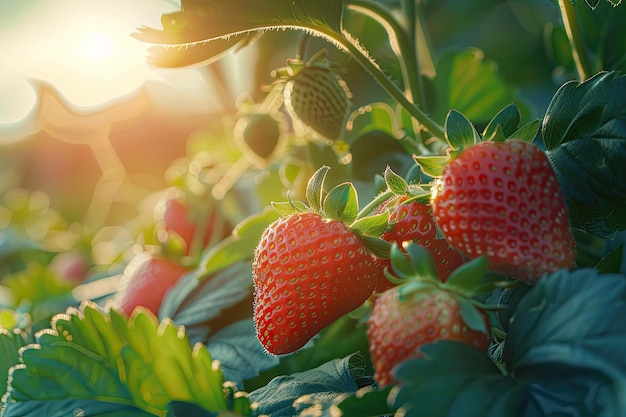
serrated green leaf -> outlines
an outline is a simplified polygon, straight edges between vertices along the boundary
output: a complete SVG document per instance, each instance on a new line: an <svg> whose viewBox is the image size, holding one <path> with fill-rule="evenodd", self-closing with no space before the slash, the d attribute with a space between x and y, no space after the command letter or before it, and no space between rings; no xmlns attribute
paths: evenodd
<svg viewBox="0 0 626 417"><path fill-rule="evenodd" d="M601 238L613 238L617 231L626 229L626 159L626 131L624 139L583 138L567 142L547 152L546 155L551 161L557 176L569 209L571 227ZM626 111L624 115L626 121Z"/></svg>
<svg viewBox="0 0 626 417"><path fill-rule="evenodd" d="M132 405L156 415L164 415L168 404L173 400L192 402L207 410L216 411L228 410L222 392L222 374L203 345L197 345L192 349L184 329L176 326L169 320L158 323L155 317L145 309L137 309L129 319L112 310L110 317L101 312L93 304L85 303L80 310L72 309L53 320L54 328L43 332L38 338L39 343L23 350L20 357L23 364L14 368L11 386L11 400L24 401L29 399L50 400L69 398L106 401L122 405ZM99 338L88 328L104 332L103 337Z"/></svg>
<svg viewBox="0 0 626 417"><path fill-rule="evenodd" d="M548 150L546 154L552 162L569 208L571 226L592 235L604 238L611 238L616 231L626 229L626 128L626 95L620 93L626 90L626 77L616 72L601 72L582 83L568 82L559 89L553 98L545 114L542 127L543 138Z"/></svg>
<svg viewBox="0 0 626 417"><path fill-rule="evenodd" d="M505 138L511 136L517 129L520 123L521 115L516 105L512 103L501 110L494 116L484 129L482 134L485 141L494 141L497 135L499 130Z"/></svg>
<svg viewBox="0 0 626 417"><path fill-rule="evenodd" d="M555 412L565 412L565 408L579 410L582 415L625 415L626 405L622 392L626 379L626 361L619 347L626 345L626 323L621 319L626 313L626 280L623 274L599 274L593 269L586 268L570 272L563 270L543 277L535 287L530 290L518 304L510 324L504 354L505 362L511 374L532 382L531 402L538 413ZM603 389L601 402L582 394ZM560 398L559 405L552 403L551 398ZM568 375L566 385L563 379L564 374Z"/></svg>
<svg viewBox="0 0 626 417"><path fill-rule="evenodd" d="M626 76L615 72L600 72L582 83L571 81L562 85L553 97L546 111L542 126L542 134L547 149L552 150L565 143L583 138L626 139L626 126L622 122L626 116L626 96L621 92L626 91Z"/></svg>
<svg viewBox="0 0 626 417"><path fill-rule="evenodd" d="M32 400L25 402L10 402L3 404L2 417L19 417L40 415L43 416L74 417L84 413L85 416L96 417L154 417L155 414L140 410L132 406L116 404L107 402L90 400L64 399L60 400L44 401Z"/></svg>
<svg viewBox="0 0 626 417"><path fill-rule="evenodd" d="M446 117L444 129L447 142L454 150L461 150L471 146L480 142L481 138L472 123L459 111L451 109Z"/></svg>
<svg viewBox="0 0 626 417"><path fill-rule="evenodd" d="M245 261L251 259L253 255L254 249L258 243L264 230L273 222L277 220L280 216L278 212L270 207L257 214L250 216L237 225L232 235L204 253L199 265L199 276L207 277L220 270L241 261Z"/></svg>
<svg viewBox="0 0 626 417"><path fill-rule="evenodd" d="M321 212L323 204L324 194L324 190L323 188L325 180L327 174L331 167L326 166L322 166L312 175L307 184L306 191L306 195L307 201L309 205L313 210L317 212Z"/></svg>
<svg viewBox="0 0 626 417"><path fill-rule="evenodd" d="M265 386L249 393L250 400L259 404L259 413L264 414L282 416L294 416L294 401L305 395L311 395L310 400L322 399L331 400L345 393L356 392L358 387L354 379L355 371L362 366L363 358L359 353L343 358L330 361L316 368L286 376L280 376L273 379Z"/></svg>
<svg viewBox="0 0 626 417"><path fill-rule="evenodd" d="M352 183L347 182L338 185L329 191L324 201L322 211L327 218L342 221L346 223L351 223L357 218L359 211L357 191Z"/></svg>
<svg viewBox="0 0 626 417"><path fill-rule="evenodd" d="M459 415L470 417L479 417L516 416L520 405L525 398L525 390L518 390L520 384L512 378L504 376L486 353L464 343L449 341L441 341L421 347L421 351L424 357L401 362L394 370L395 377L400 381L399 387L393 389L389 399L394 406L404 408L406 416L419 416L426 415L433 417ZM506 407L491 407L503 398L507 399ZM503 408L507 412L500 414L495 414L494 410L501 412ZM459 414L460 406L463 406L463 412Z"/></svg>
<svg viewBox="0 0 626 417"><path fill-rule="evenodd" d="M406 181L402 177L397 174L388 166L384 172L385 181L388 187L394 194L399 195L406 195L409 191L409 187Z"/></svg>
<svg viewBox="0 0 626 417"><path fill-rule="evenodd" d="M187 274L180 279L175 286L168 291L164 298L158 313L159 319L171 318L175 323L184 324L191 343L204 342L217 331L226 326L237 321L242 320L252 315L252 294L253 290L251 262L238 262L216 272L210 276L200 278L194 273Z"/></svg>

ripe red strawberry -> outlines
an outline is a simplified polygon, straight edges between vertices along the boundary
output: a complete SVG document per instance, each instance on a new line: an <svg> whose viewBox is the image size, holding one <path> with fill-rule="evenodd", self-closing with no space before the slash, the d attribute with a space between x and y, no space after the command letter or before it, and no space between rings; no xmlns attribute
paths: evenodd
<svg viewBox="0 0 626 417"><path fill-rule="evenodd" d="M438 277L443 283L447 280L451 272L464 263L465 258L459 251L452 247L443 236L438 236L436 223L429 205L420 203L414 200L407 203L403 202L409 197L405 195L398 198L394 198L390 203L392 209L389 220L393 228L385 232L380 238L391 243L397 243L400 247L403 241L413 241L429 250L434 258ZM384 268L390 265L390 260L373 256L374 264L377 268L379 277L377 281L376 292L382 292L394 285L384 276Z"/></svg>
<svg viewBox="0 0 626 417"><path fill-rule="evenodd" d="M458 300L451 293L434 287L428 290L402 291L404 285L386 290L376 301L368 323L367 334L370 346L370 350L375 368L375 379L381 387L393 382L392 370L397 364L410 358L418 357L420 346L440 340L452 340L466 343L486 351L489 347L491 338L488 333L469 329L462 319ZM486 314L482 312L485 326L489 327L489 320Z"/></svg>
<svg viewBox="0 0 626 417"><path fill-rule="evenodd" d="M278 219L265 230L255 251L253 266L253 279L255 287L254 302L254 318L258 339L269 353L278 354L290 353L300 348L322 329L340 317L361 305L371 294L376 284L370 254L356 235L341 221L324 219L319 213L303 212Z"/></svg>
<svg viewBox="0 0 626 417"><path fill-rule="evenodd" d="M575 242L570 228L566 204L554 171L544 153L538 148L526 142L515 140L503 142L482 142L466 148L445 167L440 183L432 202L433 212L441 229L450 243L472 259L483 254L488 254L490 269L532 283L536 282L542 275L563 268L573 268L575 264Z"/></svg>
<svg viewBox="0 0 626 417"><path fill-rule="evenodd" d="M395 245L392 248L392 262L406 281L405 283L387 290L375 300L375 304L368 321L367 335L375 372L374 377L381 387L393 382L392 369L399 363L408 359L419 357L421 346L441 340L457 341L469 344L485 352L490 347L489 317L472 299L486 271L487 263L486 257L482 257L464 265L452 273L448 282L442 284L436 277L432 257L426 249L413 243L405 247L409 257ZM480 291L489 291L487 287Z"/></svg>
<svg viewBox="0 0 626 417"><path fill-rule="evenodd" d="M194 244L201 246L196 249L203 249L208 245L215 232L216 226L216 222L224 220L219 218L217 211L213 208L207 213L193 213L189 206L179 199L172 198L165 201L165 204L161 215L163 229L167 234L164 238L172 238L172 235L176 236L181 239L185 247L185 254L189 255L194 248ZM207 222L203 230L199 229L200 220ZM201 239L198 243L194 243L194 239ZM225 233L219 232L221 239ZM194 236L202 232L202 236ZM200 218L206 215L208 219Z"/></svg>
<svg viewBox="0 0 626 417"><path fill-rule="evenodd" d="M164 297L168 290L175 285L182 276L190 271L184 267L164 258L153 257L146 254L141 254L134 258L126 267L114 305L117 306L129 316L137 306L143 306L152 312L156 315L160 307Z"/></svg>

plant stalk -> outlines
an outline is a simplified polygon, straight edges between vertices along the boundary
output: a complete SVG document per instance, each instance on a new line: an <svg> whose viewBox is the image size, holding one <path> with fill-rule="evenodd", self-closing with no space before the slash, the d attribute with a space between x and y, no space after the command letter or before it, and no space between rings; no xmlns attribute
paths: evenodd
<svg viewBox="0 0 626 417"><path fill-rule="evenodd" d="M586 48L579 23L575 11L573 4L568 0L558 0L561 16L571 48L577 71L580 81L584 81L593 75L592 65Z"/></svg>
<svg viewBox="0 0 626 417"><path fill-rule="evenodd" d="M413 117L427 130L434 136L442 140L444 139L444 129L421 109L409 100L404 94L365 53L354 41L350 39L344 34L340 36L335 32L328 31L323 34L329 37L336 42L356 60L379 84L389 95L393 98Z"/></svg>
<svg viewBox="0 0 626 417"><path fill-rule="evenodd" d="M423 108L423 94L419 69L415 48L414 35L415 24L414 20L409 19L409 28L405 30L388 10L379 4L370 1L356 0L352 0L345 5L349 9L366 15L374 19L386 29L388 35L391 48L399 61L405 85L405 94L409 100L415 103L418 107ZM406 10L407 16L413 16L415 12L413 7L412 12ZM415 0L406 0L410 3ZM410 15L407 13L414 13Z"/></svg>

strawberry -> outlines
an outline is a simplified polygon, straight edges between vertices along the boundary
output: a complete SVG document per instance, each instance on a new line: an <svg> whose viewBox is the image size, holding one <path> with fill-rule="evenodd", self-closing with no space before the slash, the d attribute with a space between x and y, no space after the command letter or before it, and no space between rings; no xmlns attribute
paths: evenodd
<svg viewBox="0 0 626 417"><path fill-rule="evenodd" d="M341 184L326 194L322 192L323 180L328 168L324 166L311 179L307 187L310 207L303 203L275 204L275 207L288 213L271 224L265 229L255 250L252 268L254 287L254 317L257 337L268 353L279 355L293 352L303 346L321 330L342 316L363 304L371 294L376 284L371 255L364 242L368 242L367 232L375 234L382 233L387 224L387 217L366 219L367 230L358 228L364 223L357 220L356 194L352 184Z"/></svg>
<svg viewBox="0 0 626 417"><path fill-rule="evenodd" d="M322 329L341 316L353 310L364 302L372 292L375 284L370 255L366 248L357 237L343 222L334 220L329 221L315 213L299 213L277 220L266 229L255 251L253 270L255 288L254 315L258 338L268 352L275 354L289 353L298 349Z"/></svg>
<svg viewBox="0 0 626 417"><path fill-rule="evenodd" d="M218 228L224 230L224 225L217 225L218 220L223 222L214 206L210 210L194 211L182 200L176 198L166 199L163 207L157 207L156 214L157 218L161 217L161 229L166 233L159 236L159 240L164 241L171 239L177 239L184 247L184 251L185 255L190 255L194 249L202 249L207 246L216 233L220 234L219 238L225 237L225 233L215 232ZM204 227L199 226L202 222L206 222Z"/></svg>
<svg viewBox="0 0 626 417"><path fill-rule="evenodd" d="M488 316L471 297L479 279L483 277L486 271L487 261L483 256L454 271L447 283L442 283L437 279L432 257L427 250L411 242L406 248L409 253L409 261L403 251L395 244L392 248L392 267L406 279L405 283L387 290L377 298L367 323L367 335L375 372L374 378L381 387L394 382L392 371L397 364L408 359L420 357L420 346L442 340L457 341L471 345L486 352L491 342ZM398 265L398 257L403 257L402 265Z"/></svg>
<svg viewBox="0 0 626 417"><path fill-rule="evenodd" d="M151 256L144 253L134 257L125 269L114 304L129 316L137 306L143 306L156 315L168 290L175 285L182 276L190 271L181 265L167 259Z"/></svg>
<svg viewBox="0 0 626 417"><path fill-rule="evenodd" d="M460 252L451 246L445 238L438 233L437 226L429 204L423 204L415 200L405 203L409 196L405 195L392 199L382 209L391 209L389 219L392 229L385 232L380 238L391 243L396 243L401 246L403 241L413 241L429 250L434 257L438 276L441 281L445 282L452 271L462 264L466 258ZM379 277L375 292L382 292L394 285L384 275L384 268L390 266L390 260L381 258L372 254L376 266L379 272Z"/></svg>
<svg viewBox="0 0 626 417"><path fill-rule="evenodd" d="M287 60L287 67L274 70L274 76L285 82L283 93L285 107L291 117L316 134L331 140L337 139L342 134L351 105L351 94L345 82L335 70L327 58L327 50L322 50L306 62L299 60Z"/></svg>
<svg viewBox="0 0 626 417"><path fill-rule="evenodd" d="M553 272L561 268L573 268L575 264L575 242L569 226L567 207L555 173L543 151L531 144L517 140L509 140L505 142L482 142L468 147L460 152L457 157L446 165L432 199L433 212L440 227L450 243L472 259L485 253L489 258L489 266L493 270L533 284L545 273Z"/></svg>

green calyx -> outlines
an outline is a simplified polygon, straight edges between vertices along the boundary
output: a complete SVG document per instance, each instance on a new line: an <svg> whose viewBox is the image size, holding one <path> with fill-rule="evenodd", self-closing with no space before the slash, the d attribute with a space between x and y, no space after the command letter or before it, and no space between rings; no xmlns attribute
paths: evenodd
<svg viewBox="0 0 626 417"><path fill-rule="evenodd" d="M481 135L467 118L457 110L451 109L446 117L444 126L445 140L448 145L445 155L414 155L414 160L426 174L434 178L441 177L445 166L467 148L481 142L504 142L510 139L514 139L531 142L534 138L539 128L538 118L519 127L521 116L520 112L515 104L510 104L497 113L487 125Z"/></svg>
<svg viewBox="0 0 626 417"><path fill-rule="evenodd" d="M423 292L443 291L454 296L458 303L463 320L470 329L483 332L488 332L482 312L488 308L492 308L478 302L474 298L479 295L491 292L498 287L504 285L502 281L486 279L488 268L488 260L486 256L482 256L465 263L454 271L444 284L439 280L432 255L425 248L412 242L405 242L401 249L396 243L392 244L390 251L391 265L385 271L387 278L399 285L396 289L399 302L410 302L414 293Z"/></svg>
<svg viewBox="0 0 626 417"><path fill-rule="evenodd" d="M369 208L359 211L358 197L356 189L352 183L346 182L339 184L327 192L324 188L325 180L330 167L322 166L312 176L307 183L306 192L307 202L294 201L289 198L287 202L273 202L272 206L283 216L306 212L312 212L317 213L327 219L340 221L346 224L361 240L370 251L378 256L389 258L389 243L379 238L389 226L389 212L384 212L379 214L365 215L370 212Z"/></svg>

